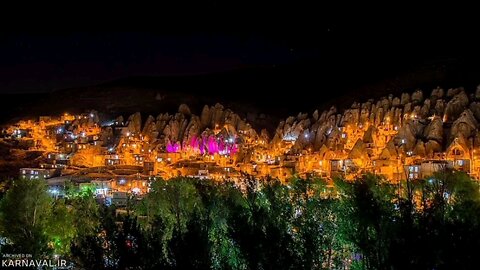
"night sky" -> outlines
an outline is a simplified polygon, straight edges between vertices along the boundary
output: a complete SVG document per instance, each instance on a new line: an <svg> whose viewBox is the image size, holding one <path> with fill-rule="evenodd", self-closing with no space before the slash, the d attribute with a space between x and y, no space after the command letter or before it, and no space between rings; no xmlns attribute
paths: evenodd
<svg viewBox="0 0 480 270"><path fill-rule="evenodd" d="M421 21L409 14L393 17L388 13L381 16L374 14L345 18L329 15L329 9L309 11L310 7L301 7L306 13L266 16L259 11L255 19L241 15L227 21L229 14L210 10L204 17L219 13L223 15L209 20L192 18L180 27L175 23L166 24L150 16L148 20L137 23L143 14L118 22L129 32L115 31L87 24L95 32L83 31L49 31L50 27L38 27L41 31L32 30L4 33L0 34L0 93L46 92L66 88L87 86L133 76L168 76L209 74L259 68L271 70L274 74L280 68L279 79L288 81L293 85L298 81L307 81L316 87L327 86L337 90L358 88L385 80L394 79L400 75L424 69L448 71L447 78L443 77L439 83L473 85L480 73L477 63L480 57L475 40L479 31L476 26L454 18L428 17ZM428 83L433 83L431 78L425 78ZM289 11L287 5L281 11ZM301 94L303 89L294 89Z"/></svg>
<svg viewBox="0 0 480 270"><path fill-rule="evenodd" d="M182 102L188 104L196 114L206 104L221 103L243 116L250 113L265 114L273 117L269 123L303 112L329 109L331 105L343 109L358 101L422 89L427 93L438 85L446 89L463 86L471 93L480 83L480 45L477 40L480 30L476 17L457 12L450 6L442 12L424 11L407 5L381 10L377 6L365 11L352 6L342 6L336 9L327 6L309 5L300 2L278 3L197 1L195 5L180 1L178 7L136 7L129 5L119 10L75 6L67 12L51 11L47 13L21 9L23 17L5 15L0 18L0 62L0 103L3 113L0 117L0 123L15 118L91 109L98 109L114 115L140 111L145 114L155 114L166 111L174 112ZM148 95L163 92L170 98L157 105L154 98ZM134 105L129 105L129 94L139 98Z"/></svg>
<svg viewBox="0 0 480 270"><path fill-rule="evenodd" d="M3 37L0 47L0 88L2 92L33 92L94 84L124 77L145 75L152 76L193 75L228 71L257 66L273 67L307 59L318 59L320 51L316 48L296 48L281 40L273 40L257 35L241 35L215 34L206 32L175 35L151 33L106 33L91 33L45 34L27 33L11 34Z"/></svg>

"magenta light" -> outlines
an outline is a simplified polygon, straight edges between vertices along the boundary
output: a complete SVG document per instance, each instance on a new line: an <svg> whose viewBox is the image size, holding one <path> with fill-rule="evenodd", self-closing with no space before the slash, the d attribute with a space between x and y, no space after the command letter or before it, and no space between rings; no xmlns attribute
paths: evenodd
<svg viewBox="0 0 480 270"><path fill-rule="evenodd" d="M166 147L167 152L170 153L176 153L180 151L180 147L181 148L179 143L173 143L169 142Z"/></svg>
<svg viewBox="0 0 480 270"><path fill-rule="evenodd" d="M213 135L209 136L204 136L200 137L193 136L189 141L185 141L182 146L179 142L175 143L169 142L166 147L167 152L174 153L182 151L193 150L194 152L198 152L202 155L206 153L211 155L215 154L230 155L234 154L238 152L238 146L235 144L233 139L227 140L221 136L217 138Z"/></svg>

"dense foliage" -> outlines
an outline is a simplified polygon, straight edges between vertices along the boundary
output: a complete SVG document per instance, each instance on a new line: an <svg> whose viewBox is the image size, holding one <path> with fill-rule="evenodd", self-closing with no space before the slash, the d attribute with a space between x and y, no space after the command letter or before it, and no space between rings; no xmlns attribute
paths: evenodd
<svg viewBox="0 0 480 270"><path fill-rule="evenodd" d="M0 248L2 253L25 253L43 257L59 254L85 269L473 269L476 263L475 253L480 247L480 196L478 183L461 172L444 172L423 180L407 181L393 184L376 175L367 175L352 182L337 180L330 184L320 179L294 179L285 184L270 179L259 181L250 177L238 186L231 182L220 182L183 178L154 181L149 194L141 200L131 199L126 210L98 205L90 190L74 191L70 188L64 198L52 198L47 192L44 182L36 180L16 180L0 201Z"/></svg>

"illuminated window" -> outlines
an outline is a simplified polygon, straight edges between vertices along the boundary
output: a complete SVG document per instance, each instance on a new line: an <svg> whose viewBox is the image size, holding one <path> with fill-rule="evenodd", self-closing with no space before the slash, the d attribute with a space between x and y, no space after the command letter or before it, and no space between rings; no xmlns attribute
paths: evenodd
<svg viewBox="0 0 480 270"><path fill-rule="evenodd" d="M409 166L409 179L418 179L419 177L419 173L420 169L419 166Z"/></svg>

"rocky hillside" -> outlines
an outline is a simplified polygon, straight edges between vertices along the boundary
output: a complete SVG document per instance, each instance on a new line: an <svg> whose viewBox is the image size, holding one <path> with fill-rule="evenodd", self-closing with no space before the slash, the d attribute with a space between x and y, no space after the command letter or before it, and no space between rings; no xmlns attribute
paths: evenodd
<svg viewBox="0 0 480 270"><path fill-rule="evenodd" d="M244 141L248 138L253 140L259 138L258 134L247 121L246 119L242 119L239 115L219 104L212 106L205 105L200 115L192 114L188 106L182 103L179 108L177 113L172 114L166 113L161 113L155 117L151 115L147 116L142 122L142 116L140 112L135 113L129 116L126 121L128 131L135 134L142 134L150 143L164 146L171 144L187 145L197 138L207 138L211 136L226 138L235 138ZM264 129L261 133L264 139L268 141L267 133ZM115 121L123 122L123 117L119 117Z"/></svg>
<svg viewBox="0 0 480 270"><path fill-rule="evenodd" d="M310 115L301 113L280 122L273 137L272 144L276 144L282 140L289 139L296 141L291 151L298 151L309 148L317 151L324 145L331 149L335 149L336 142L342 139L342 129L346 127L351 128L362 128L362 125L371 125L362 138L363 142L368 143L376 129L379 125L391 124L398 133L396 138L403 141L401 147L405 152L411 151L419 155L431 155L436 152L440 152L448 146L454 138L458 138L470 145L480 145L480 135L478 131L480 116L480 86L474 94L469 94L462 88L454 88L446 90L437 87L428 96L419 89L412 94L404 93L396 97L392 95L375 100L371 99L363 103L355 102L348 109L340 111L333 107L326 111L321 112L317 111Z"/></svg>
<svg viewBox="0 0 480 270"><path fill-rule="evenodd" d="M294 141L291 151L296 153L306 149L317 151L324 147L334 150L344 138L342 134L346 128L362 130L361 143L371 143L379 128L389 125L394 129L395 145L405 152L429 156L443 151L456 137L470 146L480 145L480 135L478 131L480 116L480 88L473 94L469 94L462 88L454 88L446 90L437 87L428 95L419 90L412 93L403 93L398 96L390 95L377 100L371 99L365 102L354 102L349 109L341 110L334 107L321 112L317 110L311 114L303 113L289 117L279 123L273 134L264 130L260 132L251 127L248 120L219 104L204 107L199 115L192 114L188 105L182 104L175 114L163 113L156 116L149 115L143 122L140 112L130 115L127 120L129 130L137 134L141 133L152 142L162 145L174 144L185 145L200 137L221 136L225 138L234 137L241 141L262 140L269 142L272 148L283 141Z"/></svg>

